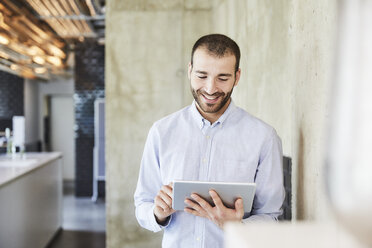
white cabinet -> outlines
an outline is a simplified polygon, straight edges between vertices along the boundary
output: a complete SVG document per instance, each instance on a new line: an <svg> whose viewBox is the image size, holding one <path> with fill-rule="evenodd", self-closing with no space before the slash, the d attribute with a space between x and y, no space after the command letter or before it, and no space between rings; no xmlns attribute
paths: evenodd
<svg viewBox="0 0 372 248"><path fill-rule="evenodd" d="M57 231L61 228L62 222L62 203L63 199L62 190L62 184L61 157L60 153L53 153L52 156L46 154L34 157L35 163L31 166L22 166L22 168L12 165L12 167L4 168L4 165L0 167L0 197L0 247L13 248L20 248L27 247L40 248L45 247ZM9 177L3 180L5 175L13 175L14 179Z"/></svg>

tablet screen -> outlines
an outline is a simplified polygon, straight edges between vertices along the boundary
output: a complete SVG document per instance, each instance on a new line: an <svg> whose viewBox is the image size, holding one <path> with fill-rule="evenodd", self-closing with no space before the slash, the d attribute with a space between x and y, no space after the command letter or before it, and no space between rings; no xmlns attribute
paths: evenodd
<svg viewBox="0 0 372 248"><path fill-rule="evenodd" d="M225 182L214 182L192 181L182 181L178 180L174 181L173 188L173 195L172 208L176 210L183 210L187 205L183 202L187 198L191 199L191 193L196 193L207 201L214 207L214 204L212 199L209 194L209 190L213 189L217 192L226 207L234 208L235 199L242 198L243 200L244 212L250 212L252 207L256 187L256 183L247 183Z"/></svg>

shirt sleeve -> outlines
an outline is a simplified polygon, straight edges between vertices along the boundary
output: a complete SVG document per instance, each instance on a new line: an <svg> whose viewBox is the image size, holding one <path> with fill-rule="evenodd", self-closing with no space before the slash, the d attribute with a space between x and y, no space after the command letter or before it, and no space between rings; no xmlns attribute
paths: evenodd
<svg viewBox="0 0 372 248"><path fill-rule="evenodd" d="M160 174L159 151L159 136L154 125L150 130L148 135L143 154L141 164L137 186L134 196L135 210L136 217L138 222L142 227L154 232L158 232L167 226L171 222L171 217L166 226L159 225L156 220L154 214L154 199L158 192L162 186L162 182Z"/></svg>
<svg viewBox="0 0 372 248"><path fill-rule="evenodd" d="M246 219L242 222L277 220L278 216L282 214L282 209L281 209L285 196L285 192L283 182L283 158L281 141L273 128L262 147L260 155L259 162L255 178L256 188L256 192L250 216Z"/></svg>

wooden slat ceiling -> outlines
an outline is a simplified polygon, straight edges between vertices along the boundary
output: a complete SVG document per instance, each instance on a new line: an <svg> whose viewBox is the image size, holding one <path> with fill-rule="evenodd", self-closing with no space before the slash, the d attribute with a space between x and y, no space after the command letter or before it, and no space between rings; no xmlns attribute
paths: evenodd
<svg viewBox="0 0 372 248"><path fill-rule="evenodd" d="M102 3L97 0L86 0L82 1L74 0L0 0L0 69L8 71L26 78L38 78L49 79L51 74L64 74L67 68L66 62L68 58L69 50L74 43L83 41L85 38L104 39L104 16Z"/></svg>

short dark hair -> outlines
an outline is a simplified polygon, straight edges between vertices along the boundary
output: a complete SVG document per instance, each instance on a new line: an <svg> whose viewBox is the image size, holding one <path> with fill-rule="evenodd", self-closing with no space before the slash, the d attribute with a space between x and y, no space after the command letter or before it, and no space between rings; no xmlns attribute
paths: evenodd
<svg viewBox="0 0 372 248"><path fill-rule="evenodd" d="M235 68L235 72L237 72L239 68L240 56L240 51L239 47L235 41L225 35L219 34L211 34L203 36L196 41L192 49L191 58L191 65L193 65L193 57L194 53L197 49L201 47L205 48L212 54L218 57L222 57L229 53L230 53L235 56L236 60Z"/></svg>

